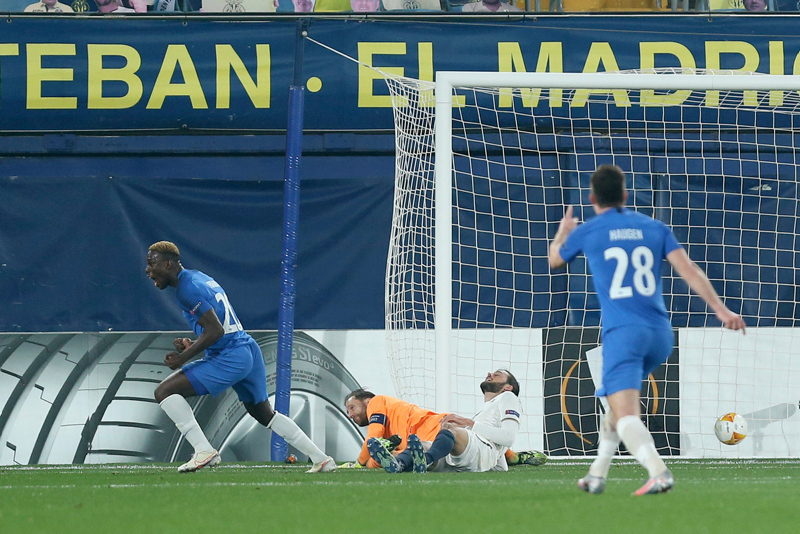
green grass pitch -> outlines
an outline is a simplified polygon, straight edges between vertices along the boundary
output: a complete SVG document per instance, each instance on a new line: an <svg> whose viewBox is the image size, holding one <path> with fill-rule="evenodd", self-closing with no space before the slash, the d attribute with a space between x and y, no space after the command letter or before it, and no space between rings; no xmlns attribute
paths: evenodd
<svg viewBox="0 0 800 534"><path fill-rule="evenodd" d="M769 533L797 532L800 519L800 460L716 461L667 461L676 478L676 489L669 494L640 497L630 496L645 480L645 471L630 461L613 465L606 491L601 495L584 494L577 489L575 481L587 471L587 461L555 461L540 467L516 466L506 473L412 474L389 475L381 470L340 470L334 473L309 475L303 472L308 466L229 464L191 474L177 474L175 465L43 466L0 468L0 533L237 533L392 533L487 532L664 533L681 532Z"/></svg>

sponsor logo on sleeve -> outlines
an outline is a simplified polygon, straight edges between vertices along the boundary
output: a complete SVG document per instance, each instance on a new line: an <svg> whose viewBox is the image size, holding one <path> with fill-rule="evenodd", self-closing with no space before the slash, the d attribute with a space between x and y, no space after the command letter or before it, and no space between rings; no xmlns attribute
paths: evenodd
<svg viewBox="0 0 800 534"><path fill-rule="evenodd" d="M369 420L369 424L376 423L386 426L386 421L387 419L385 414L376 413L371 416Z"/></svg>
<svg viewBox="0 0 800 534"><path fill-rule="evenodd" d="M506 410L505 413L505 415L510 415L519 418L520 416L521 415L517 412L513 410Z"/></svg>
<svg viewBox="0 0 800 534"><path fill-rule="evenodd" d="M196 312L200 307L202 303L202 301L200 301L191 309L189 313L193 315L195 315Z"/></svg>

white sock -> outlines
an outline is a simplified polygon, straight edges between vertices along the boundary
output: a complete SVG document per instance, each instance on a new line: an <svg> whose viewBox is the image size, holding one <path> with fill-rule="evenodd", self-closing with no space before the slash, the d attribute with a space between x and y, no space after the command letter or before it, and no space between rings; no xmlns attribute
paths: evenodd
<svg viewBox="0 0 800 534"><path fill-rule="evenodd" d="M276 412L268 427L276 433L285 439L286 442L302 453L307 455L313 463L320 463L326 459L327 455L318 448L294 421L285 415Z"/></svg>
<svg viewBox="0 0 800 534"><path fill-rule="evenodd" d="M591 465L589 471L590 475L607 478L612 460L618 448L620 441L619 435L616 431L612 430L609 422L613 417L610 412L607 412L601 421L598 444L597 457Z"/></svg>
<svg viewBox="0 0 800 534"><path fill-rule="evenodd" d="M617 432L626 446L629 452L631 452L641 465L647 469L650 478L660 475L667 468L656 449L651 435L639 417L630 415L622 418L617 421Z"/></svg>
<svg viewBox="0 0 800 534"><path fill-rule="evenodd" d="M196 452L202 452L215 450L207 439L195 418L192 410L185 398L178 394L173 394L161 401L160 405L163 410L175 424L178 429L185 438L193 447Z"/></svg>

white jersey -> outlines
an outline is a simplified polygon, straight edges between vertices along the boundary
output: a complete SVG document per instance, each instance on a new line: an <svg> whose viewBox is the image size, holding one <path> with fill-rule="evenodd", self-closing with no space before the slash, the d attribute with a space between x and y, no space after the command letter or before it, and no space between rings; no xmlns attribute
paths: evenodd
<svg viewBox="0 0 800 534"><path fill-rule="evenodd" d="M522 411L521 403L518 397L509 391L505 391L485 403L481 410L477 413L473 419L477 423L481 423L494 428L500 428L502 421L509 419L515 421L519 425ZM491 437L485 435L481 431L481 425L477 425L477 429L473 428L477 436L484 440L486 440L493 446L500 456L503 456L506 451L509 447L500 445L492 441Z"/></svg>
<svg viewBox="0 0 800 534"><path fill-rule="evenodd" d="M463 454L456 456L451 454L445 457L445 461L437 463L432 470L437 471L460 471L469 472L508 471L505 453L513 442L519 427L521 411L521 404L517 396L507 390L485 403L482 408L473 418L474 424L472 428L466 428L468 442ZM517 424L508 424L503 429L502 422L510 420Z"/></svg>
<svg viewBox="0 0 800 534"><path fill-rule="evenodd" d="M503 420L510 419L519 423L522 410L521 404L518 397L508 390L485 402L481 410L472 418L475 423L482 423L495 428L500 428ZM475 432L478 436L491 442L494 447L499 451L505 452L508 447L503 447L491 441L491 437L483 435L478 428Z"/></svg>

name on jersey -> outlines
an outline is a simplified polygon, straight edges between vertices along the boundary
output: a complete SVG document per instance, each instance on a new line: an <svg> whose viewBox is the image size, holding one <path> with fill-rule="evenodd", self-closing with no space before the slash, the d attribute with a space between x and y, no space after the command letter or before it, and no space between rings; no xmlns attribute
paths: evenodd
<svg viewBox="0 0 800 534"><path fill-rule="evenodd" d="M212 288L217 288L221 287L216 281L212 280L206 282L207 285Z"/></svg>
<svg viewBox="0 0 800 534"><path fill-rule="evenodd" d="M609 241L626 240L643 240L643 233L641 229L631 228L621 228L619 229L615 229L609 230Z"/></svg>

